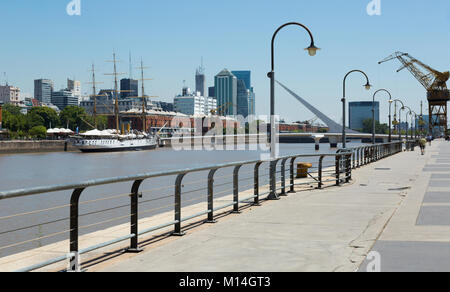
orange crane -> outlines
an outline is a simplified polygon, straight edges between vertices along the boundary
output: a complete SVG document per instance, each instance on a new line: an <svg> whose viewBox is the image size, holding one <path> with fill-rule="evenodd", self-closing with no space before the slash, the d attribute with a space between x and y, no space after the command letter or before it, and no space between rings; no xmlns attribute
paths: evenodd
<svg viewBox="0 0 450 292"><path fill-rule="evenodd" d="M429 105L429 130L431 134L436 127L444 128L445 137L448 138L447 107L447 103L450 99L450 94L446 82L449 80L450 74L449 72L441 72L434 69L406 53L397 52L378 63L381 64L397 58L401 62L402 66L397 72L407 68L414 77L424 86L427 91L427 97Z"/></svg>

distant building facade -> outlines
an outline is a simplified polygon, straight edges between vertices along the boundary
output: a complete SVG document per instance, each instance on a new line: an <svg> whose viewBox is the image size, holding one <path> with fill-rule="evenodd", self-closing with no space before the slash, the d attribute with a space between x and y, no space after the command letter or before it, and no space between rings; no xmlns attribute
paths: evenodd
<svg viewBox="0 0 450 292"><path fill-rule="evenodd" d="M161 109L162 111L169 112L173 112L175 111L173 103L158 101L152 101L153 107L156 109Z"/></svg>
<svg viewBox="0 0 450 292"><path fill-rule="evenodd" d="M79 100L81 100L81 83L80 81L67 79L67 90L71 91L78 99Z"/></svg>
<svg viewBox="0 0 450 292"><path fill-rule="evenodd" d="M175 97L174 100L174 108L175 112L178 112L187 115L208 115L217 108L217 101L213 98L201 96L199 92L191 93L189 88L185 87L182 91L182 94Z"/></svg>
<svg viewBox="0 0 450 292"><path fill-rule="evenodd" d="M195 78L196 86L196 92L199 92L201 96L206 96L206 81L205 72L203 67L201 67L197 69Z"/></svg>
<svg viewBox="0 0 450 292"><path fill-rule="evenodd" d="M20 99L19 101L20 95L20 90L18 87L8 86L10 85L6 85L4 86L0 86L0 103L8 104L19 105Z"/></svg>
<svg viewBox="0 0 450 292"><path fill-rule="evenodd" d="M238 90L237 81L237 77L232 74L229 70L225 69L218 73L215 77L215 96L217 100L217 105L223 115L229 116L233 115L237 115L237 98Z"/></svg>
<svg viewBox="0 0 450 292"><path fill-rule="evenodd" d="M62 110L68 106L78 106L79 100L78 102L78 97L70 90L65 89L65 90L56 91L52 93L51 103L57 107L61 110Z"/></svg>
<svg viewBox="0 0 450 292"><path fill-rule="evenodd" d="M40 102L41 103L49 104L51 103L53 88L53 81L48 79L39 79L34 81L34 98Z"/></svg>
<svg viewBox="0 0 450 292"><path fill-rule="evenodd" d="M209 87L208 90L208 97L216 97L215 94L215 87Z"/></svg>
<svg viewBox="0 0 450 292"><path fill-rule="evenodd" d="M138 88L139 85L138 80L128 79L122 79L120 82L120 91L121 89L120 97L121 99L125 99L129 97L139 97Z"/></svg>
<svg viewBox="0 0 450 292"><path fill-rule="evenodd" d="M238 93L237 100L238 114L246 117L250 115L255 115L255 94L253 88L251 84L251 71L232 71L231 73L237 78L238 82Z"/></svg>
<svg viewBox="0 0 450 292"><path fill-rule="evenodd" d="M359 131L363 129L363 121L367 119L372 119L372 111L373 101L361 101L359 102L349 102L349 128L356 131ZM377 100L375 103L375 120L380 122L380 104Z"/></svg>

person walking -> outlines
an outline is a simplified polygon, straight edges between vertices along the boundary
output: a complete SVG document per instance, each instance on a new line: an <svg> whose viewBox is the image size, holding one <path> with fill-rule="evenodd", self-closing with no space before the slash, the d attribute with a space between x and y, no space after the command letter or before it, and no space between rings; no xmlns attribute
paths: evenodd
<svg viewBox="0 0 450 292"><path fill-rule="evenodd" d="M419 140L419 144L421 151L422 155L426 154L425 153L425 150L427 142L428 141L424 138L422 138Z"/></svg>

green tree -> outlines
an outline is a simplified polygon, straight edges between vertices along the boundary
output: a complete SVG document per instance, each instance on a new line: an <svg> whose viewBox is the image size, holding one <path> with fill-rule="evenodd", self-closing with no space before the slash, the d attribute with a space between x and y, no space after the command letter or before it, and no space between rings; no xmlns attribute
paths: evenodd
<svg viewBox="0 0 450 292"><path fill-rule="evenodd" d="M76 130L77 127L81 131L87 130L92 128L89 124L88 120L89 118L86 113L84 108L83 108L76 106L68 106L62 110L59 117L61 126L66 128L68 124L69 129Z"/></svg>
<svg viewBox="0 0 450 292"><path fill-rule="evenodd" d="M43 126L36 126L32 128L31 128L29 132L29 136L30 134L33 138L44 139L46 138L47 131L45 127Z"/></svg>
<svg viewBox="0 0 450 292"><path fill-rule="evenodd" d="M47 128L54 128L58 127L60 123L59 118L57 113L54 109L47 107L33 107L28 113L28 115L40 116L43 120L43 124L41 124Z"/></svg>

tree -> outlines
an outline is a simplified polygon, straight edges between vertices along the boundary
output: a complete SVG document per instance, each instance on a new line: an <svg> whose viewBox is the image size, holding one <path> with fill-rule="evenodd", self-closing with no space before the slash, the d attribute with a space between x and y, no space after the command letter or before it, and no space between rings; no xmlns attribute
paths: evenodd
<svg viewBox="0 0 450 292"><path fill-rule="evenodd" d="M43 120L43 124L41 124L47 128L56 128L60 123L59 118L57 113L54 109L47 107L33 107L28 113L29 115L40 116Z"/></svg>
<svg viewBox="0 0 450 292"><path fill-rule="evenodd" d="M77 106L68 106L62 110L60 114L60 124L64 127L68 126L70 129L75 130L78 128L81 131L90 129L92 127L86 122L88 119L88 117L85 111L85 109Z"/></svg>
<svg viewBox="0 0 450 292"><path fill-rule="evenodd" d="M36 126L32 128L31 128L29 132L29 136L30 134L33 138L44 139L45 139L47 135L47 131L45 127L43 126Z"/></svg>

